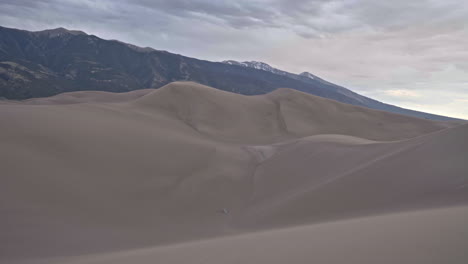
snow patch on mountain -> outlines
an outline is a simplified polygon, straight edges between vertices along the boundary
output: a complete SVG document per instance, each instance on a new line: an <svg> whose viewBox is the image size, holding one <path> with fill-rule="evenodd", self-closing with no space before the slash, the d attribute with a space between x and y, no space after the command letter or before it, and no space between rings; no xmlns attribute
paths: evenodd
<svg viewBox="0 0 468 264"><path fill-rule="evenodd" d="M244 67L252 68L269 72L280 75L287 76L294 79L300 79L303 77L305 77L312 80L316 80L323 81L322 79L308 72L304 72L300 74L295 74L278 69L271 66L263 62L253 61L248 61L240 62L233 60L228 60L221 62L223 63L231 65L243 66Z"/></svg>
<svg viewBox="0 0 468 264"><path fill-rule="evenodd" d="M311 79L315 79L318 77L308 72L304 72L298 75L303 76Z"/></svg>

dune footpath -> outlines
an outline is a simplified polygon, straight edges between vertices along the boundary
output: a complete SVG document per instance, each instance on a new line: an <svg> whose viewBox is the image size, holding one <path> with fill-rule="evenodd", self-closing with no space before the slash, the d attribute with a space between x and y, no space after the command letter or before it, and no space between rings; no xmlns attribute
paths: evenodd
<svg viewBox="0 0 468 264"><path fill-rule="evenodd" d="M379 255L366 254L365 247L389 256L393 253L385 246L387 228L394 235L389 241L391 246L399 246L394 256L397 263L439 263L442 259L449 263L465 263L460 248L467 245L466 229L468 193L468 125L419 119L345 104L287 89L280 89L267 95L247 96L229 93L193 83L177 82L156 90L137 91L125 94L80 92L20 102L0 102L0 153L2 181L0 188L0 233L0 263L186 263L198 254L197 263L284 263L284 256L295 256L290 263L375 263ZM329 248L343 253L336 254L323 250L318 237L323 237ZM355 247L349 247L351 231L359 233ZM254 246L269 253L252 252ZM414 253L405 247L415 247Z"/></svg>

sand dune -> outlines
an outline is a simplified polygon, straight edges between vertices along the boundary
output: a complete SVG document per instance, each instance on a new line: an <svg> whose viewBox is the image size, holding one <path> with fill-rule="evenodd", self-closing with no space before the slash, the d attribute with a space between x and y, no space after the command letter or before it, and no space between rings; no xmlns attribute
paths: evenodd
<svg viewBox="0 0 468 264"><path fill-rule="evenodd" d="M401 213L321 224L269 231L203 241L105 254L93 255L62 259L35 260L34 264L51 264L58 263L81 264L118 264L135 263L142 264L163 263L172 264L181 263L230 264L239 263L266 264L299 263L303 264L318 263L340 264L345 263L374 264L374 263L389 264L399 263L404 264L437 264L441 263L462 264L466 263L466 246L468 242L468 234L464 227L468 219L468 207L456 207L442 209ZM31 263L27 261L23 264Z"/></svg>
<svg viewBox="0 0 468 264"><path fill-rule="evenodd" d="M34 98L20 101L8 100L4 100L0 101L0 103L19 104L39 105L62 104L92 103L108 103L123 102L136 99L155 90L153 89L139 89L141 90L136 90L125 93L116 93L100 91L80 91L74 92L64 93L49 97L41 98Z"/></svg>
<svg viewBox="0 0 468 264"><path fill-rule="evenodd" d="M257 167L254 179L254 191L250 207L238 219L252 225L277 225L305 223L392 211L465 203L468 201L468 166L466 162L468 153L468 126L465 125L409 140L387 143L376 143L339 138L335 136L336 142L317 139L313 140L299 140L294 144L290 144L271 158L264 161Z"/></svg>
<svg viewBox="0 0 468 264"><path fill-rule="evenodd" d="M408 138L435 131L452 125L451 123L437 122L409 117L345 104L289 89L279 89L270 94L258 96L246 96L230 93L193 83L187 82L170 84L140 98L131 104L135 107L151 113L162 112L185 123L201 133L219 139L244 143L248 142L267 143L281 141L287 138L294 138L322 134L341 134L375 140L396 140Z"/></svg>
<svg viewBox="0 0 468 264"><path fill-rule="evenodd" d="M191 255L178 259L171 255L178 246L202 254L208 250L223 250L243 243L244 239L255 243L280 237L276 228L319 223L331 237L343 235L333 233L330 221L388 213L466 204L468 200L468 126L419 119L348 105L286 89L260 96L246 96L228 93L193 83L174 83L157 90L115 95L92 92L66 94L33 102L0 103L2 182L0 186L0 210L5 217L0 218L0 263L57 259L57 263L72 263L76 259L67 257L108 252L110 259L129 250L145 247L159 247L150 251L151 258L168 259L163 263L186 263ZM206 260L230 264L237 259L220 257ZM98 259L79 258L77 263L103 263ZM434 211L437 217L458 212L458 210ZM189 241L215 237L219 240L184 244ZM138 255L133 263L148 263L149 259ZM362 247L372 238L373 230L369 229L370 237L362 236ZM300 247L300 240L294 240L296 231L291 231L291 243ZM365 233L366 225L350 225L344 229L361 228ZM240 246L253 261L259 257ZM456 221L446 220L456 228L464 228ZM258 237L248 233L271 230ZM311 236L321 228L310 225ZM225 236L244 234L244 238L229 238ZM413 246L423 237L417 237L409 242ZM367 218L373 223L374 219L377 227L381 218ZM422 214L407 219L425 219ZM201 246L219 243L219 248ZM281 252L278 245L271 247Z"/></svg>

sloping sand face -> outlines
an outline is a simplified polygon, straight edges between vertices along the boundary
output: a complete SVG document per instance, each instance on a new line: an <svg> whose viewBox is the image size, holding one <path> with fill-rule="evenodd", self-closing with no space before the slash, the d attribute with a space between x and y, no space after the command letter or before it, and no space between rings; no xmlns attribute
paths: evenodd
<svg viewBox="0 0 468 264"><path fill-rule="evenodd" d="M0 263L51 261L63 255L57 262L96 263L118 263L119 253L110 253L111 262L95 262L90 258L79 259L66 257L120 251L152 246L164 247L150 250L151 259L140 257L121 263L186 263L193 254L239 246L239 254L252 257L250 263L258 258L241 246L243 240L257 239L257 235L248 234L242 239L219 238L220 247L198 247L219 242L195 242L180 247L191 253L180 259L170 255L180 246L164 246L169 244L314 223L327 227L329 221L386 213L466 204L468 200L468 127L407 117L348 105L286 89L262 96L246 96L228 93L192 83L174 83L160 89L119 95L83 92L42 99L31 102L0 103L0 158L1 162L0 209L4 217L0 218ZM272 246L278 254L295 254L294 248L307 238L293 239L297 235L291 235L292 246ZM236 263L237 258L211 258L207 263ZM467 228L459 222L450 222L450 226L462 232ZM310 263L308 254L292 263ZM415 247L421 236L407 242ZM280 238L274 231L269 231L273 240ZM261 235L258 242L271 239L266 235ZM372 239L373 229L368 229L368 239ZM338 250L345 250L345 244L337 244ZM342 234L328 231L331 237ZM369 242L363 237L363 248ZM442 218L445 211L437 211Z"/></svg>
<svg viewBox="0 0 468 264"><path fill-rule="evenodd" d="M269 159L261 163L255 170L253 197L249 207L239 218L239 222L245 221L247 225L251 224L255 226L259 223L263 226L269 223L273 226L293 223L297 224L315 222L337 218L345 218L394 210L408 210L426 207L462 204L468 201L468 176L467 172L468 126L465 125L409 140L387 143L374 143L341 136L330 136L327 142L327 137L317 136L317 139L302 139L286 147Z"/></svg>
<svg viewBox="0 0 468 264"><path fill-rule="evenodd" d="M394 214L349 220L255 233L159 247L69 258L64 258L41 260L35 260L34 264L50 264L59 263L82 264L117 264L136 263L141 264L164 263L172 264L181 263L202 263L211 264L224 263L229 264L246 263L250 264L319 263L342 264L347 263L358 264L372 264L376 263L389 264L399 263L406 264L437 264L442 263L463 264L467 262L466 247L468 240L468 232L461 230L460 226L465 226L468 219L468 207L456 207L450 208Z"/></svg>

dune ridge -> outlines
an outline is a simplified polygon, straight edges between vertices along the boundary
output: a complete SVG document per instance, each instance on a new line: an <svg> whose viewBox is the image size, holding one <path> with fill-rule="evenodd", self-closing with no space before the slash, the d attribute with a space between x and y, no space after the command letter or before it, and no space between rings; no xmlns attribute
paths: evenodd
<svg viewBox="0 0 468 264"><path fill-rule="evenodd" d="M162 111L175 118L183 121L199 132L222 139L232 140L245 143L246 141L263 142L268 139L268 143L282 141L288 138L299 138L313 135L326 134L338 134L358 137L373 140L387 141L405 139L432 132L452 126L457 123L440 122L421 119L350 105L285 88L279 89L266 95L248 96L230 93L191 82L179 82L170 84L144 96L131 103L135 107L147 110Z"/></svg>
<svg viewBox="0 0 468 264"><path fill-rule="evenodd" d="M304 225L328 225L328 221L333 221L406 211L465 205L468 200L468 125L420 119L353 106L287 89L280 89L267 95L247 96L229 93L190 82L177 82L156 90L117 95L99 94L92 92L38 99L34 102L0 103L2 182L0 186L0 209L7 217L0 219L0 263L18 263L30 261L50 261L63 256L57 263L88 263L88 258L75 260L72 256L124 251L146 247L159 247L208 238L220 239L222 248L232 244L227 236L260 231L272 232L272 239L278 239L275 229ZM167 255L165 250L155 249L154 257ZM133 263L148 263L149 259L137 259ZM215 242L205 248L216 250ZM337 234L329 231L330 239ZM463 231L463 225L453 227ZM183 263L177 258L171 263Z"/></svg>

